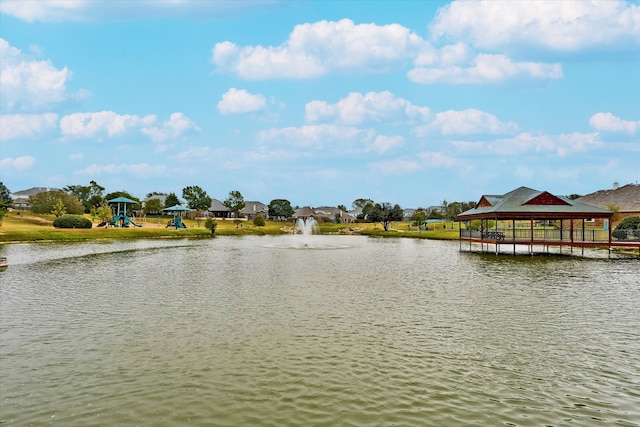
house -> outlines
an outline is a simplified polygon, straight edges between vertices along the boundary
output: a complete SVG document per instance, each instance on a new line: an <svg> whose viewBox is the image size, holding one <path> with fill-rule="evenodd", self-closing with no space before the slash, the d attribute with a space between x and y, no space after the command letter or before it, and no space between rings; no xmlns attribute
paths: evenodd
<svg viewBox="0 0 640 427"><path fill-rule="evenodd" d="M250 220L255 218L258 214L262 215L265 219L268 218L268 206L261 202L257 201L245 201L245 207L240 212L240 216L246 218Z"/></svg>
<svg viewBox="0 0 640 427"><path fill-rule="evenodd" d="M212 199L211 205L208 210L210 216L216 218L230 218L232 213L230 209L226 206L220 200L216 199Z"/></svg>
<svg viewBox="0 0 640 427"><path fill-rule="evenodd" d="M29 197L37 194L42 192L53 191L62 191L56 188L38 187L32 187L32 188L15 192L11 195L13 200L12 204L12 208L20 210L25 210L30 209L29 201Z"/></svg>
<svg viewBox="0 0 640 427"><path fill-rule="evenodd" d="M612 189L603 190L599 190L576 199L579 203L584 203L604 209L610 210L615 206L619 207L617 217L613 222L613 227L623 219L632 216L640 216L640 184L628 184L621 187L615 182ZM596 226L598 221L595 218L590 221Z"/></svg>
<svg viewBox="0 0 640 427"><path fill-rule="evenodd" d="M339 208L334 207L324 206L313 208L309 206L305 206L296 210L293 215L293 219L301 219L305 220L310 217L322 222L336 222L336 216L340 217L340 222L346 223L355 222L355 218Z"/></svg>

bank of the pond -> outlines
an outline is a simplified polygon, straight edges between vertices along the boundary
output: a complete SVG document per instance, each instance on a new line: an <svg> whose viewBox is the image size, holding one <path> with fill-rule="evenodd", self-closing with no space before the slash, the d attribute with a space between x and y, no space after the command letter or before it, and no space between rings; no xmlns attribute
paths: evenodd
<svg viewBox="0 0 640 427"><path fill-rule="evenodd" d="M59 241L82 241L98 239L175 238L202 238L211 237L211 231L205 228L203 220L183 219L187 229L166 228L167 217L150 218L140 222L143 227L113 228L97 227L98 222L94 220L92 229L61 229L53 227L52 223L54 218L52 215L34 215L27 212L18 212L14 211L6 214L0 227L0 243ZM406 222L397 222L386 232L380 224L363 223L349 224L319 223L317 234L360 235L383 237L397 237L448 240L458 240L458 231L453 224L439 225L440 229L420 230ZM295 228L295 224L291 222L267 221L264 226L257 227L250 221L218 220L215 235L223 236L270 235L282 235L291 233Z"/></svg>

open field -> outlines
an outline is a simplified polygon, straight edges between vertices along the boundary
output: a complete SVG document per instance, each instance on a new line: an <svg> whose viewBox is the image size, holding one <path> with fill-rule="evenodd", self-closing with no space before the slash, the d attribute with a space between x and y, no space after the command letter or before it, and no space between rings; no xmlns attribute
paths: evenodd
<svg viewBox="0 0 640 427"><path fill-rule="evenodd" d="M164 227L170 217L156 217L139 220L143 227L111 228L96 227L99 221L93 220L93 229L58 229L53 227L53 215L35 215L28 212L11 211L4 217L0 230L0 243L102 239L164 238L211 237L210 231L204 227L204 219L199 222L186 218L183 221L188 228L179 230ZM361 223L353 224L345 224L323 223L319 224L318 234L354 234L385 237L404 237L454 240L458 238L457 228L451 229L450 223L445 230L440 223L437 230L420 231L405 222L393 223L388 232L385 232L380 224ZM296 226L293 222L267 221L264 227L255 227L251 221L217 220L218 225L215 235L272 235L292 233Z"/></svg>

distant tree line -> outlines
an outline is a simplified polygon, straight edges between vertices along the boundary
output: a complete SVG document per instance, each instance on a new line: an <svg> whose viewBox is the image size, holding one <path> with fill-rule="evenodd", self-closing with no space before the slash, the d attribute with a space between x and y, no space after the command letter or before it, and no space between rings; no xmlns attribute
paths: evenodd
<svg viewBox="0 0 640 427"><path fill-rule="evenodd" d="M130 209L144 214L159 213L168 208L183 204L175 193L152 192L147 194L144 202L124 190L104 194L105 188L93 180L87 185L69 185L60 190L54 190L37 193L28 199L32 212L39 214L53 214L58 217L65 214L89 214L103 221L109 221L112 213L107 201L120 197L124 197L135 202ZM356 212L356 220L380 223L386 231L392 222L405 220L404 211L398 204L393 205L387 202L377 202L368 198L358 198L352 202L352 207ZM409 219L419 228L429 219L440 219L454 221L461 212L474 207L474 202L448 202L444 200L440 208L428 210L419 207ZM184 187L181 194L186 203L186 207L192 210L190 215L198 220L203 217L211 205L213 199L201 187L194 185ZM268 214L270 218L288 219L292 217L295 210L287 199L273 199L268 206ZM238 219L246 204L240 191L234 189L222 203L233 213L234 218ZM0 220L12 203L10 191L0 182ZM256 226L263 226L264 216L257 220ZM337 207L346 213L347 209L344 204ZM209 221L209 228L215 231L215 226ZM335 221L340 222L340 215L336 215Z"/></svg>

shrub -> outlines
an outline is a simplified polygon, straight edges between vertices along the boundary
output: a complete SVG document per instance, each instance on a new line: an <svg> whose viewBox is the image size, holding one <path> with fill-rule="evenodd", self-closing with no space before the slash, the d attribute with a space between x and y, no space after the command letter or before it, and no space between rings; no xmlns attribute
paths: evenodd
<svg viewBox="0 0 640 427"><path fill-rule="evenodd" d="M627 239L628 231L625 229L617 229L612 232L612 236L619 240L625 240Z"/></svg>
<svg viewBox="0 0 640 427"><path fill-rule="evenodd" d="M212 218L208 218L205 222L205 228L209 229L211 231L212 235L215 234L216 229L218 224L217 224L216 220Z"/></svg>
<svg viewBox="0 0 640 427"><path fill-rule="evenodd" d="M628 217L623 220L617 225L616 230L621 229L636 229L640 228L640 216L635 216L633 217Z"/></svg>
<svg viewBox="0 0 640 427"><path fill-rule="evenodd" d="M69 214L65 214L58 217L53 221L53 226L57 228L80 228L89 229L93 226L90 220L80 215Z"/></svg>

